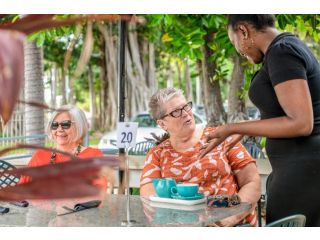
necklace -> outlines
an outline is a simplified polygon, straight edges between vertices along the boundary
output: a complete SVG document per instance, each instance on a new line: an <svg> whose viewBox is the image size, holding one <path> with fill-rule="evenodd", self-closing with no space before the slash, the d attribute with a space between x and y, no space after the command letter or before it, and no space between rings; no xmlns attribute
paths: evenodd
<svg viewBox="0 0 320 240"><path fill-rule="evenodd" d="M54 152L52 152L50 160L50 164L55 164L56 162L56 153ZM74 155L74 156L78 156L80 153L81 149L81 145L79 144L77 147L76 151Z"/></svg>

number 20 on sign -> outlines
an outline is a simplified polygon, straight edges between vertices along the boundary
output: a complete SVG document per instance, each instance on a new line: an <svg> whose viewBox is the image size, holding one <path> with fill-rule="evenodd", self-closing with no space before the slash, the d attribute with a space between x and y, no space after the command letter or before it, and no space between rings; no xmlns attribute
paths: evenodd
<svg viewBox="0 0 320 240"><path fill-rule="evenodd" d="M136 143L136 139L138 124L137 122L118 122L117 133L117 146L118 148L122 148L135 147Z"/></svg>

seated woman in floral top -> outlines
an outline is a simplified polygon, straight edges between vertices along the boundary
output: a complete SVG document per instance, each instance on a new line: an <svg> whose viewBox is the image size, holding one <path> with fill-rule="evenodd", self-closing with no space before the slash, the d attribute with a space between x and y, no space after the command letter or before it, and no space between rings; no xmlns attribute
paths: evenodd
<svg viewBox="0 0 320 240"><path fill-rule="evenodd" d="M205 196L221 194L222 195L229 195L238 194L242 202L247 202L252 203L253 207L248 212L233 216L216 223L219 226L232 226L243 223L248 223L253 226L256 226L257 220L255 209L255 205L260 196L260 180L255 161L241 144L237 143L231 150L227 151L228 144L233 139L231 137L210 152L201 159L197 159L201 147L204 143L205 136L211 132L215 132L215 128L196 129L195 123L192 111L192 102L187 102L181 90L172 88L166 88L158 91L152 96L149 105L151 115L157 122L159 126L169 134L169 138L165 140L150 150L146 158L145 165L142 172L140 182L141 187L140 192L142 196L148 196L155 195L155 191L152 183L152 178L164 178L168 177L173 178L178 182L195 183L199 184L199 192L205 193Z"/></svg>

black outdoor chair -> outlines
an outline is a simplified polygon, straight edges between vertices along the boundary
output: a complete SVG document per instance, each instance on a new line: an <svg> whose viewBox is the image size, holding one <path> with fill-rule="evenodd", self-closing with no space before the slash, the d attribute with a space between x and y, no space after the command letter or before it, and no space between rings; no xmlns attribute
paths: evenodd
<svg viewBox="0 0 320 240"><path fill-rule="evenodd" d="M263 203L260 201L265 199L265 195L262 194L259 199L257 203L257 207L258 221L258 227L262 227L262 204ZM235 226L237 227L251 227L251 225L247 223L248 224L241 224Z"/></svg>
<svg viewBox="0 0 320 240"><path fill-rule="evenodd" d="M5 161L1 160L0 161L0 189L10 186L14 186L18 183L20 178L16 176L9 174L4 174L4 171L16 169L16 167Z"/></svg>
<svg viewBox="0 0 320 240"><path fill-rule="evenodd" d="M246 142L243 143L243 144L252 157L256 159L266 159L265 155L262 150L258 145L256 142L248 141ZM262 201L264 201L266 197L264 196L266 195L262 194L257 203L258 222L258 226L261 227L262 225Z"/></svg>
<svg viewBox="0 0 320 240"><path fill-rule="evenodd" d="M263 200L265 204L266 198L267 197L263 194L262 194L259 199L257 203L257 207L258 221L258 226L261 227L262 227L262 203L263 205L262 200Z"/></svg>
<svg viewBox="0 0 320 240"><path fill-rule="evenodd" d="M257 143L253 142L247 142L243 143L243 144L252 157L256 159L258 158L259 159L266 159L265 155L262 150L258 145Z"/></svg>
<svg viewBox="0 0 320 240"><path fill-rule="evenodd" d="M137 143L135 147L129 149L128 154L129 155L147 155L148 151L155 146L155 142L151 141L145 141Z"/></svg>
<svg viewBox="0 0 320 240"><path fill-rule="evenodd" d="M273 222L266 225L264 226L267 227L304 227L306 222L306 218L305 216L301 214L296 214L298 215L294 215L283 218Z"/></svg>
<svg viewBox="0 0 320 240"><path fill-rule="evenodd" d="M154 147L155 146L155 142L153 141L145 141L137 143L135 147L129 149L128 154L129 155L146 156L150 149ZM138 188L130 188L129 191L131 195L140 195L140 189Z"/></svg>

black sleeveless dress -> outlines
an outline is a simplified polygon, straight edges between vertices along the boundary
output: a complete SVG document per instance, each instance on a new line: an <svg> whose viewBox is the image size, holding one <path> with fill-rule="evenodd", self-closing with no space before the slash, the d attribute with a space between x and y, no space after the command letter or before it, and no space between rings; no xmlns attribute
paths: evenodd
<svg viewBox="0 0 320 240"><path fill-rule="evenodd" d="M268 179L267 188L267 212L266 221L268 223L293 214L304 214L307 219L306 226L320 226L320 70L319 63L306 45L293 35L289 33L282 33L276 37L270 45L265 55L262 67L253 77L249 91L250 100L259 108L262 119L286 116L279 103L274 90L274 86L285 81L296 79L305 79L308 83L312 101L314 117L314 128L312 133L309 137L304 137L280 139L272 139L268 138L266 144L266 150L273 170Z"/></svg>

